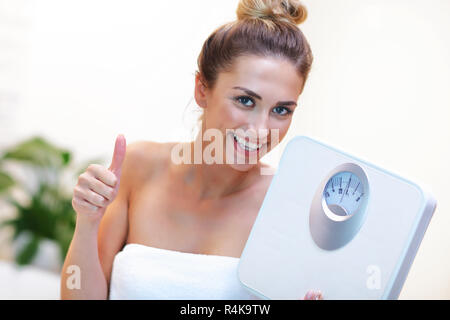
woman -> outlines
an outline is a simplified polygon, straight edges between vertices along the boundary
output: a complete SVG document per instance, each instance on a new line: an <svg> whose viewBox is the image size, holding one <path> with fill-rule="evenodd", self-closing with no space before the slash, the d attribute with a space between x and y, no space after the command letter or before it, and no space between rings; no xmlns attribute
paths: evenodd
<svg viewBox="0 0 450 320"><path fill-rule="evenodd" d="M258 160L286 136L299 96L303 90L312 62L312 55L307 41L297 26L306 19L306 10L298 1L241 0L237 9L237 20L219 27L206 40L198 58L198 71L195 78L195 101L204 110L200 120L201 130L194 141L180 144L172 143L136 142L127 146L122 135L117 138L111 166L107 169L99 165L91 165L77 180L72 203L77 215L76 229L63 268L61 286L61 298L66 299L146 298L151 299L248 299L256 298L240 286L236 276L237 264L272 177L263 173L271 168ZM210 129L216 129L215 141L227 147L209 154L217 161L198 160L196 154L200 145L200 156L208 147L203 134ZM68 285L74 275L68 270L79 270L79 285L75 287ZM309 290L304 299L322 299L321 292ZM182 149L183 164L174 160ZM242 132L256 133L244 136Z"/></svg>

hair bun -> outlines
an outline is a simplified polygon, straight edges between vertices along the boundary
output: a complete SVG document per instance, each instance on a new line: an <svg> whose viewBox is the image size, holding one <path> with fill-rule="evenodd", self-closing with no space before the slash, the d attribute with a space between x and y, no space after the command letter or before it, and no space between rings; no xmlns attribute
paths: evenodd
<svg viewBox="0 0 450 320"><path fill-rule="evenodd" d="M305 6L298 0L240 0L236 12L238 20L249 18L274 19L287 21L298 25L305 21L307 17L307 11Z"/></svg>

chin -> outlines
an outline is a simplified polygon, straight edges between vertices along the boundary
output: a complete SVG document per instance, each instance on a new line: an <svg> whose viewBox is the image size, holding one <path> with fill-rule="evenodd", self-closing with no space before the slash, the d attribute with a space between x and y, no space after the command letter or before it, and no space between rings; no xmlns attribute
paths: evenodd
<svg viewBox="0 0 450 320"><path fill-rule="evenodd" d="M241 172L245 172L250 170L256 166L258 165L256 164L239 164L235 163L233 164L227 164L227 165L236 170Z"/></svg>

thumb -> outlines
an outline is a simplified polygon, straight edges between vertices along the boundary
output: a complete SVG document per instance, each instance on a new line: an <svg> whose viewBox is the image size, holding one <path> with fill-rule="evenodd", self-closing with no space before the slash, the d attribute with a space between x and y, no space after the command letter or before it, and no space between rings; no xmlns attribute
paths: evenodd
<svg viewBox="0 0 450 320"><path fill-rule="evenodd" d="M116 176L118 178L120 178L122 165L126 152L126 142L125 138L121 133L116 139L112 162L109 168L109 170L113 172Z"/></svg>

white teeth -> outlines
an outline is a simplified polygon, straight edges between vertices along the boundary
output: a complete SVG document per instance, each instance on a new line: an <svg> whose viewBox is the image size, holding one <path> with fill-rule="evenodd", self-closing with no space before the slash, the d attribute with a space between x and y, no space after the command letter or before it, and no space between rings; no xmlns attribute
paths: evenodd
<svg viewBox="0 0 450 320"><path fill-rule="evenodd" d="M242 148L247 150L250 151L254 151L261 147L263 144L258 145L250 142L244 141L246 140L239 137L234 134L234 137L239 144Z"/></svg>

